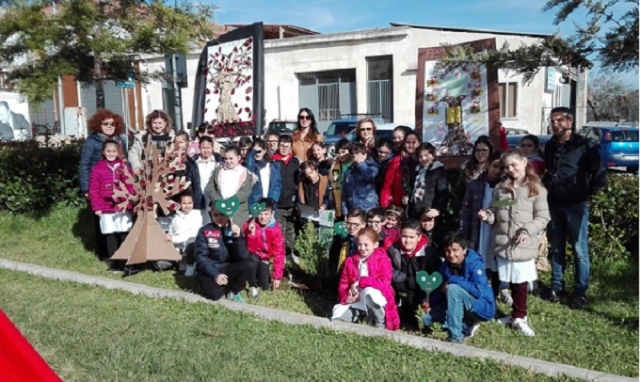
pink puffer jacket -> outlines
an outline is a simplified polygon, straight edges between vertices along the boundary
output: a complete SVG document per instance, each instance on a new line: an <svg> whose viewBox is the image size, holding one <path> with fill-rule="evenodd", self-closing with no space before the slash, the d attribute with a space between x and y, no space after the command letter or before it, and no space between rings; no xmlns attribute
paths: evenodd
<svg viewBox="0 0 640 382"><path fill-rule="evenodd" d="M126 165L122 160L117 160L110 162L102 158L92 169L89 181L89 194L90 204L93 211L101 211L104 213L112 213L118 211L117 204L113 197L113 191L116 180L125 181L125 175L123 170ZM134 193L133 186L127 184L126 186L130 193ZM127 209L132 209L129 205Z"/></svg>

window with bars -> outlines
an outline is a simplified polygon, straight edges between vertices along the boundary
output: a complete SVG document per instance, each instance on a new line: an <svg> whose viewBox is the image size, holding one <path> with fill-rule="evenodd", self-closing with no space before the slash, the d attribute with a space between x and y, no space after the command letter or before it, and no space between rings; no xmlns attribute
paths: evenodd
<svg viewBox="0 0 640 382"><path fill-rule="evenodd" d="M367 57L367 113L381 115L385 121L390 122L393 120L393 63L392 56L377 56L375 57Z"/></svg>
<svg viewBox="0 0 640 382"><path fill-rule="evenodd" d="M500 110L500 114L501 118L513 118L517 117L517 106L518 86L517 82L509 82L507 83L500 83L499 86Z"/></svg>

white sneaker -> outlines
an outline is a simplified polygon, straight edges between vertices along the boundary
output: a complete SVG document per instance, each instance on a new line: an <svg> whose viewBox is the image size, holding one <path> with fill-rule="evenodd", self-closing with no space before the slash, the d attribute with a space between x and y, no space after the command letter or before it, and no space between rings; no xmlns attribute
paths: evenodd
<svg viewBox="0 0 640 382"><path fill-rule="evenodd" d="M503 289L501 290L500 291L500 300L504 303L510 306L513 304L513 299L512 297L509 289Z"/></svg>
<svg viewBox="0 0 640 382"><path fill-rule="evenodd" d="M535 333L528 323L528 319L526 317L524 318L518 318L514 320L513 324L513 328L520 331L523 335L531 337L535 336Z"/></svg>
<svg viewBox="0 0 640 382"><path fill-rule="evenodd" d="M501 318L495 319L495 322L502 325L511 325L513 320L510 314L507 316Z"/></svg>
<svg viewBox="0 0 640 382"><path fill-rule="evenodd" d="M249 290L249 297L256 301L259 299L259 292L260 292L259 288L255 287L250 287Z"/></svg>

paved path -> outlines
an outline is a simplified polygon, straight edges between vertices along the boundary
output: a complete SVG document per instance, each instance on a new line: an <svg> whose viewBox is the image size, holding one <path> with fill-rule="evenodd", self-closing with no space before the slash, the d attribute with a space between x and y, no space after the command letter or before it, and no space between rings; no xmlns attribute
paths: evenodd
<svg viewBox="0 0 640 382"><path fill-rule="evenodd" d="M243 304L222 300L215 302L195 294L181 291L170 290L96 276L92 276L70 271L48 268L30 264L0 259L0 268L28 273L46 278L98 286L109 289L116 289L155 298L170 298L194 303L198 302L210 304L217 304L233 311L253 314L265 319L283 322L288 324L305 325L337 331L354 333L364 336L386 337L401 343L424 350L445 352L460 356L495 360L510 365L521 367L536 373L557 377L564 374L571 377L600 382L609 381L638 381L638 379L614 375L592 370L494 351L476 348L465 345L450 344L442 341L407 334L400 331L392 332L368 326L329 321L328 319L253 305Z"/></svg>

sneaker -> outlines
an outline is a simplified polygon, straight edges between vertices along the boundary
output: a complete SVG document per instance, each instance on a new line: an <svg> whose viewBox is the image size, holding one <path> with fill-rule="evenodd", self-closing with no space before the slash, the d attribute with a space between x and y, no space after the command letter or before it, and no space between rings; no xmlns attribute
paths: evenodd
<svg viewBox="0 0 640 382"><path fill-rule="evenodd" d="M463 330L463 333L466 338L472 338L478 332L480 325L480 321L474 321L471 325L464 329L466 329L467 330Z"/></svg>
<svg viewBox="0 0 640 382"><path fill-rule="evenodd" d="M240 303L246 303L246 302L242 296L238 293L239 294L235 294L231 292L229 292L226 296L226 297L228 300Z"/></svg>
<svg viewBox="0 0 640 382"><path fill-rule="evenodd" d="M587 301L586 297L577 295L573 295L571 299L570 307L573 309L582 309L587 305Z"/></svg>
<svg viewBox="0 0 640 382"><path fill-rule="evenodd" d="M528 319L526 317L524 318L516 318L513 322L513 328L520 331L523 335L530 337L536 336L535 335L535 333L528 323Z"/></svg>
<svg viewBox="0 0 640 382"><path fill-rule="evenodd" d="M255 301L258 301L260 296L260 289L256 287L250 287L249 290L249 297Z"/></svg>
<svg viewBox="0 0 640 382"><path fill-rule="evenodd" d="M512 297L509 289L501 289L499 293L500 301L510 306L513 304L513 299Z"/></svg>
<svg viewBox="0 0 640 382"><path fill-rule="evenodd" d="M463 340L452 337L448 336L450 337L447 337L446 342L456 344L462 344L463 342Z"/></svg>
<svg viewBox="0 0 640 382"><path fill-rule="evenodd" d="M560 292L556 292L550 289L547 292L542 295L541 294L541 298L550 302L555 303L559 303L561 300L560 296L561 298L562 293Z"/></svg>
<svg viewBox="0 0 640 382"><path fill-rule="evenodd" d="M196 266L187 264L185 267L184 276L187 277L192 277L195 275L196 271L195 267Z"/></svg>
<svg viewBox="0 0 640 382"><path fill-rule="evenodd" d="M502 325L511 325L513 321L511 315L509 315L504 317L495 319L495 322Z"/></svg>

